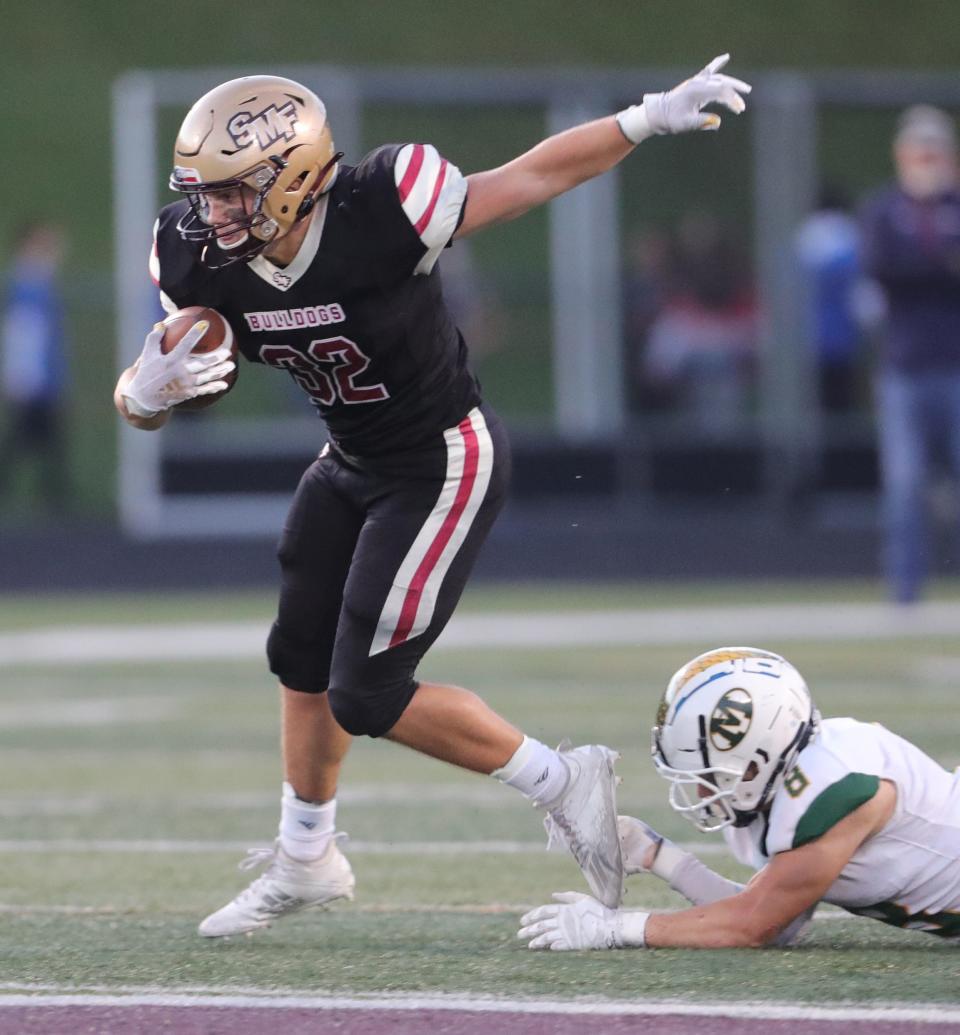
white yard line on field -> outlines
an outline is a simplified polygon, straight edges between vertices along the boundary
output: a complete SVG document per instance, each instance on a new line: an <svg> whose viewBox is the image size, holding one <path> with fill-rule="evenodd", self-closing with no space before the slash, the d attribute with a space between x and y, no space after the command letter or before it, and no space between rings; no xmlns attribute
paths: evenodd
<svg viewBox="0 0 960 1035"><path fill-rule="evenodd" d="M430 903L398 904L353 904L342 907L352 913L417 915L449 914L480 915L519 915L534 907L535 903L445 904ZM0 903L0 915L120 916L148 914L157 910L139 906L126 907L118 906L63 905ZM192 915L194 911L181 908L174 910L164 907L163 914Z"/></svg>
<svg viewBox="0 0 960 1035"><path fill-rule="evenodd" d="M522 914L538 904L533 902L515 903L447 904L425 903L379 903L367 904L353 902L340 908L352 913L430 915L434 913L476 915L507 915ZM96 906L67 904L0 903L0 915L43 915L96 916L135 915L151 913L157 910L144 907ZM813 919L830 921L847 920L858 923L866 919L833 907L820 908ZM627 904L628 909L638 910L663 908L658 905L647 905L641 902L632 901ZM194 910L163 908L162 912L166 915L173 913L192 915Z"/></svg>
<svg viewBox="0 0 960 1035"><path fill-rule="evenodd" d="M140 853L179 854L239 853L268 845L254 841L146 839L64 839L0 839L0 854L65 853L134 854ZM349 854L416 856L523 854L541 854L547 850L544 841L481 840L471 841L456 840L444 841L375 841L347 839L345 847ZM726 854L724 845L717 843L680 845L700 855Z"/></svg>
<svg viewBox="0 0 960 1035"><path fill-rule="evenodd" d="M72 727L86 727L101 728L108 725L140 724L173 719L183 714L186 705L183 701L159 696L139 696L134 698L104 697L57 699L53 701L43 697L31 700L16 700L0 704L0 730Z"/></svg>
<svg viewBox="0 0 960 1035"><path fill-rule="evenodd" d="M672 1016L719 1017L772 1020L897 1022L936 1025L960 1023L960 1009L940 1004L928 1006L878 1002L868 1007L845 1004L811 1006L784 1002L701 1002L695 1004L665 1000L616 1001L608 999L573 1000L539 999L503 999L451 994L386 994L348 997L319 995L315 991L279 993L272 990L211 987L173 992L159 988L96 988L84 993L60 986L7 984L0 987L20 990L0 995L0 1008L32 1006L139 1006L304 1009L319 1011L452 1011L478 1013L541 1015Z"/></svg>
<svg viewBox="0 0 960 1035"><path fill-rule="evenodd" d="M396 806L451 805L474 808L502 808L510 796L500 785L489 785L478 781L470 784L452 783L439 785L420 783L358 783L338 790L338 803L356 806ZM69 816L108 813L137 804L139 800L133 796L114 793L88 793L69 795L59 792L21 793L0 793L0 818L7 819L41 816ZM189 811L250 811L256 809L275 809L280 798L276 791L249 792L198 793L187 796L152 797L152 801L178 813Z"/></svg>
<svg viewBox="0 0 960 1035"><path fill-rule="evenodd" d="M338 789L337 798L339 804L357 807L392 807L455 806L459 808L503 809L507 804L521 805L523 801L495 781L474 780L466 783L451 779L450 783L392 782L358 782ZM68 794L61 791L27 792L28 791L0 793L0 819L106 814L142 805L141 790L128 793L96 792ZM275 810L279 802L279 793L271 790L159 795L152 791L150 800L153 807L181 814L187 812L249 812L259 809ZM633 808L663 803L659 793L643 794L633 787L630 798Z"/></svg>
<svg viewBox="0 0 960 1035"><path fill-rule="evenodd" d="M882 603L840 603L780 604L669 609L560 612L513 612L456 615L433 649L538 648L674 644L761 643L765 641L830 640L878 640L956 635L960 625L960 602L934 602L919 604L908 609ZM115 662L230 660L261 658L268 626L261 622L195 624L83 626L56 627L0 634L0 665L73 665Z"/></svg>

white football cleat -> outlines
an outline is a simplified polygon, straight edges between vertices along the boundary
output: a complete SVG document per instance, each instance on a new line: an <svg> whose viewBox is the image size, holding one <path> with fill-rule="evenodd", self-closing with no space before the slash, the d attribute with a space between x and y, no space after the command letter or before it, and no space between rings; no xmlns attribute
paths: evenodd
<svg viewBox="0 0 960 1035"><path fill-rule="evenodd" d="M355 881L350 865L333 838L323 855L317 861L303 862L290 858L277 841L273 849L253 849L240 865L242 870L269 861L268 869L227 905L204 919L198 929L200 935L207 937L222 937L246 933L269 926L274 919L311 907L317 907L341 898L352 899Z"/></svg>
<svg viewBox="0 0 960 1035"><path fill-rule="evenodd" d="M614 763L620 757L617 753L602 745L588 745L574 748L563 744L558 749L570 772L570 778L562 794L548 806L544 824L548 834L548 846L559 841L573 854L594 896L609 908L618 908L623 895L624 871L617 822Z"/></svg>

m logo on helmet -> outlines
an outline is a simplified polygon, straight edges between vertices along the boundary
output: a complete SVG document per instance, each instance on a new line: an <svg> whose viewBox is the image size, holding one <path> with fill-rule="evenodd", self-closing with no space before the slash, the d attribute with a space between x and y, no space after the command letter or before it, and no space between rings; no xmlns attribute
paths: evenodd
<svg viewBox="0 0 960 1035"><path fill-rule="evenodd" d="M261 150L266 150L280 140L291 141L296 136L294 126L297 120L297 110L293 101L288 101L280 107L272 104L255 114L244 111L238 112L231 117L226 126L229 135L237 145L237 150L242 150L256 143Z"/></svg>
<svg viewBox="0 0 960 1035"><path fill-rule="evenodd" d="M751 725L753 708L752 699L745 689L735 688L726 692L716 706L710 719L709 734L711 742L718 751L725 751L733 749L743 740Z"/></svg>

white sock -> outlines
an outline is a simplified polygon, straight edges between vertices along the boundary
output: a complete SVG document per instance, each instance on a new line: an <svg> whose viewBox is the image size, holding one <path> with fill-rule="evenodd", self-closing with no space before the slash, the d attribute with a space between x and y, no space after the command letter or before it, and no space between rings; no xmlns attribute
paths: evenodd
<svg viewBox="0 0 960 1035"><path fill-rule="evenodd" d="M517 789L529 800L539 806L550 804L564 792L569 776L569 768L557 751L532 738L525 736L522 743L510 760L501 768L490 774L507 785Z"/></svg>
<svg viewBox="0 0 960 1035"><path fill-rule="evenodd" d="M281 846L287 854L298 861L307 862L320 858L326 849L335 830L336 798L320 805L300 800L291 785L284 781L281 803L281 818L279 832Z"/></svg>

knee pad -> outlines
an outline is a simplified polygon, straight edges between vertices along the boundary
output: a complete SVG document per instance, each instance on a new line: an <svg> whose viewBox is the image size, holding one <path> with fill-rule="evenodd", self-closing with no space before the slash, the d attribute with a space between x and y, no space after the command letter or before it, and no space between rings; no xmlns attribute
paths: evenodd
<svg viewBox="0 0 960 1035"><path fill-rule="evenodd" d="M320 693L327 689L329 678L329 670L325 658L319 656L317 651L283 634L280 630L278 624L274 623L269 634L267 642L267 654L270 671L277 676L281 683L290 689L311 693Z"/></svg>
<svg viewBox="0 0 960 1035"><path fill-rule="evenodd" d="M354 736L382 737L396 724L409 702L418 685L412 678L399 683L377 686L362 686L332 682L328 690L328 698L333 715L339 725L347 732Z"/></svg>

